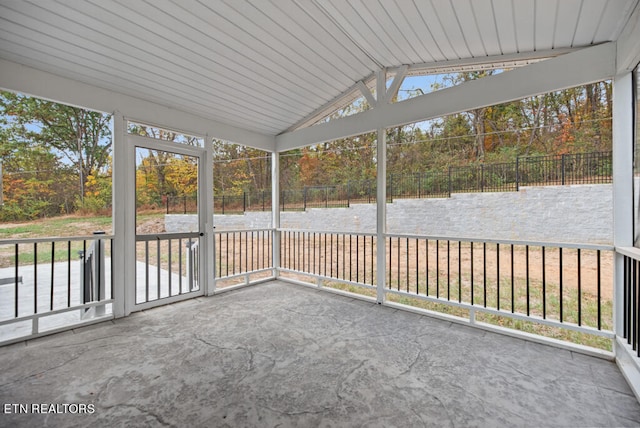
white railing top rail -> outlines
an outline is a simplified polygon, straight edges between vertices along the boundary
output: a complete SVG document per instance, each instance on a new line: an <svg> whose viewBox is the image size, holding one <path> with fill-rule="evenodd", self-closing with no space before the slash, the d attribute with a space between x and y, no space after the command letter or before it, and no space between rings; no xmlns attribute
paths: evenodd
<svg viewBox="0 0 640 428"><path fill-rule="evenodd" d="M140 234L136 235L136 241L145 241L166 240L170 239L191 238L196 238L202 235L200 232L185 232L183 233L164 233L144 234Z"/></svg>
<svg viewBox="0 0 640 428"><path fill-rule="evenodd" d="M331 234L348 235L357 236L376 236L376 232L359 232L347 231L325 230L302 229L290 228L279 228L278 231L283 232L303 232L308 233Z"/></svg>
<svg viewBox="0 0 640 428"><path fill-rule="evenodd" d="M0 240L0 246L5 245L25 244L36 243L66 242L69 241L90 241L100 239L113 239L115 235L98 234L93 235L80 236L58 237L29 238L1 239Z"/></svg>
<svg viewBox="0 0 640 428"><path fill-rule="evenodd" d="M424 235L397 233L384 233L385 239L390 237L397 238L422 239L448 241L455 241L481 243L492 243L510 245L556 247L589 250L613 251L615 248L613 245L588 243L562 242L535 241L519 240L476 238L448 236ZM376 236L375 232L336 231L288 228L281 228L277 231L284 232L298 232L328 234L337 234L365 236ZM637 256L640 260L640 249Z"/></svg>
<svg viewBox="0 0 640 428"><path fill-rule="evenodd" d="M498 239L476 238L471 238L448 236L440 236L424 235L406 234L386 233L385 237L405 238L414 239L423 239L447 241L455 241L481 243L489 243L526 246L536 246L553 247L570 248L592 250L612 251L616 248L612 245L587 243L559 242L537 241L515 240Z"/></svg>
<svg viewBox="0 0 640 428"><path fill-rule="evenodd" d="M625 256L627 256L633 259L638 260L640 261L640 248L632 247L616 247L616 252Z"/></svg>
<svg viewBox="0 0 640 428"><path fill-rule="evenodd" d="M273 231L276 229L269 227L265 228L243 229L230 229L218 230L214 230L214 234L231 233L239 233L252 232L269 231Z"/></svg>

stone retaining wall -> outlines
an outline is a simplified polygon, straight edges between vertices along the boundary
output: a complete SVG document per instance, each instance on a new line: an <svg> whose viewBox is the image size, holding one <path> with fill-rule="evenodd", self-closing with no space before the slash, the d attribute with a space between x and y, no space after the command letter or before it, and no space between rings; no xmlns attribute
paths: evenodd
<svg viewBox="0 0 640 428"><path fill-rule="evenodd" d="M519 192L454 194L449 198L425 199L399 199L387 205L387 225L389 233L397 233L452 237L555 242L569 242L611 244L613 239L612 185L608 184L589 185L522 187ZM356 204L348 208L311 208L304 212L281 212L281 227L286 228L327 231L375 232L375 204ZM271 212L248 212L242 215L214 215L216 231L271 227ZM195 223L195 215L166 215L166 232L189 230Z"/></svg>

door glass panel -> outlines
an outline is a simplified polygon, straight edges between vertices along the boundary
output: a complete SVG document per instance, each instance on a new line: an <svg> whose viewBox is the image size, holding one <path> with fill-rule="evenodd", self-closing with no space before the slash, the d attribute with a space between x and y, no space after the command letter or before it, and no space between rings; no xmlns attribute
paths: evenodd
<svg viewBox="0 0 640 428"><path fill-rule="evenodd" d="M197 157L144 148L136 148L136 234L198 232L198 161ZM170 231L165 225L165 215L177 214L185 216L179 221L170 222Z"/></svg>

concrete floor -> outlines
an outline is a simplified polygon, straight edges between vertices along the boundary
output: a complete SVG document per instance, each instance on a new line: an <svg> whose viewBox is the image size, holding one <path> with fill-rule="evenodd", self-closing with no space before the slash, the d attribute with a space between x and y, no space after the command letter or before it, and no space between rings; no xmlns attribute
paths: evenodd
<svg viewBox="0 0 640 428"><path fill-rule="evenodd" d="M275 281L209 298L200 298L143 312L125 318L0 349L0 426L147 426L206 427L336 426L391 427L433 426L442 427L640 426L640 406L614 364L603 360L294 285ZM43 410L77 410L82 403L94 413L31 413L33 403L61 405ZM30 413L13 413L22 410L10 404L28 405Z"/></svg>

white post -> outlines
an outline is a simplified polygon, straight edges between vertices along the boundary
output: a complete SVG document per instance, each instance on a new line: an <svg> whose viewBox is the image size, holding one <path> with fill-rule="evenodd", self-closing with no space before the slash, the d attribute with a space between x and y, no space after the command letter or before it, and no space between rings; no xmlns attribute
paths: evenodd
<svg viewBox="0 0 640 428"><path fill-rule="evenodd" d="M634 124L633 115L633 81L631 73L625 73L613 78L613 148L613 211L614 223L613 238L615 247L633 247L633 128ZM616 252L614 267L614 330L617 335L622 335L623 327L623 287L624 257Z"/></svg>
<svg viewBox="0 0 640 428"><path fill-rule="evenodd" d="M122 317L128 315L131 311L131 306L135 301L135 200L135 166L134 149L127 144L126 133L126 120L120 112L116 111L113 115L113 120L112 195L113 216L112 225L114 237L111 258L113 275L112 279L113 287L113 311L115 317Z"/></svg>
<svg viewBox="0 0 640 428"><path fill-rule="evenodd" d="M386 271L386 241L385 237L386 229L386 178L387 170L386 165L387 161L386 128L377 128L377 148L376 152L377 172L377 192L376 215L376 229L377 251L376 259L377 269L377 294L376 299L378 304L383 304L385 299ZM382 69L377 72L376 77L376 90L377 106L384 104L386 100L386 70Z"/></svg>
<svg viewBox="0 0 640 428"><path fill-rule="evenodd" d="M203 286L204 295L213 295L216 289L215 272L216 264L215 249L215 240L213 219L214 213L213 186L213 140L207 135L204 142L205 153L201 163L205 164L200 168L201 179L199 185L200 203L199 201L200 232L205 233L202 237L201 247L204 251L199 251L200 255L200 261L204 278L200 277L200 282Z"/></svg>
<svg viewBox="0 0 640 428"><path fill-rule="evenodd" d="M280 160L278 152L272 152L271 156L272 160L271 168L272 172L272 225L273 229L272 236L272 250L273 272L275 278L279 277L280 261L280 208L279 210L280 200L279 174L280 168Z"/></svg>
<svg viewBox="0 0 640 428"><path fill-rule="evenodd" d="M377 190L376 213L376 229L377 251L376 259L377 269L377 302L380 304L384 303L386 276L386 241L385 237L386 229L386 130L382 128L377 130L377 149L376 153L377 169Z"/></svg>

